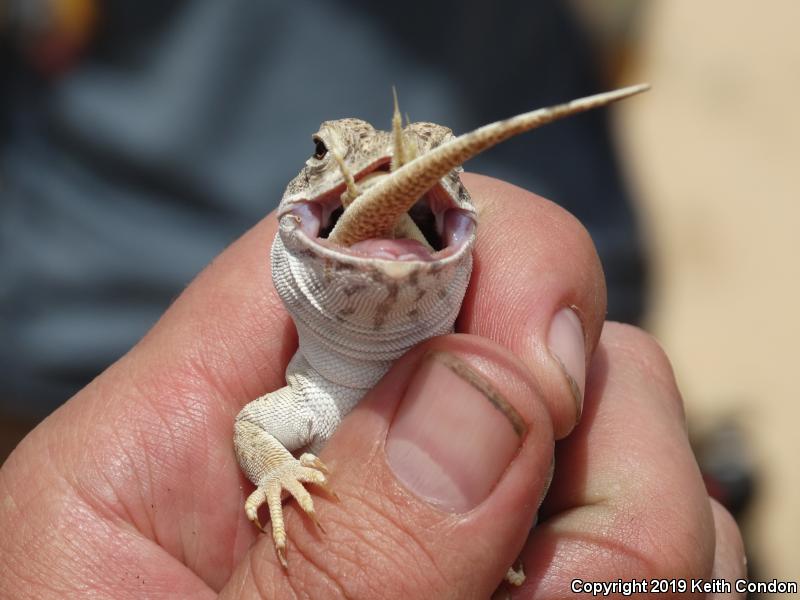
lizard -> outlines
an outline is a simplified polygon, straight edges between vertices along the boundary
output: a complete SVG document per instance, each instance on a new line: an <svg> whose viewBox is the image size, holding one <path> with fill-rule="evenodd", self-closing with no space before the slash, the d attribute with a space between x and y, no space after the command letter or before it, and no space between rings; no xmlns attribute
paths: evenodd
<svg viewBox="0 0 800 600"><path fill-rule="evenodd" d="M268 506L274 546L282 566L287 567L282 498L286 491L318 526L312 498L304 484L315 484L335 495L329 486L328 469L317 455L346 414L407 350L430 337L451 332L470 279L478 213L459 177L465 161L511 137L553 121L643 92L650 86L639 84L528 112L490 124L456 137L449 128L428 122L409 123L403 127L395 93L391 132L378 130L363 120L351 118L323 122L313 137L314 152L298 175L288 184L277 211L279 229L272 244L271 263L274 286L298 330L298 349L286 368L286 386L249 402L234 420L234 447L240 466L256 488L245 501L246 517L263 531L257 512L264 503ZM507 579L517 585L524 581L524 574L510 570Z"/></svg>

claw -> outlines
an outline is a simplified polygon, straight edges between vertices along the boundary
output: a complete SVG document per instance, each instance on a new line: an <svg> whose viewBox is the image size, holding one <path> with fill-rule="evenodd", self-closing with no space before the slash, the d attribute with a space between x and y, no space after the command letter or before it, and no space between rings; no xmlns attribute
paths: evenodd
<svg viewBox="0 0 800 600"><path fill-rule="evenodd" d="M288 569L288 563L286 557L285 547L279 546L276 545L276 552L278 556L279 560L282 565L284 569Z"/></svg>
<svg viewBox="0 0 800 600"><path fill-rule="evenodd" d="M337 493L336 493L327 480L321 482L315 482L315 484L334 500L339 503L341 500Z"/></svg>
<svg viewBox="0 0 800 600"><path fill-rule="evenodd" d="M324 474L328 474L330 472L326 466L319 458L314 455L309 453L304 453L306 454L301 455L299 459L301 465L312 468L316 469Z"/></svg>
<svg viewBox="0 0 800 600"><path fill-rule="evenodd" d="M266 499L262 492L257 488L247 499L245 503L245 512L248 519L249 520L258 527L261 532L266 532L258 517L258 511L260 507Z"/></svg>
<svg viewBox="0 0 800 600"><path fill-rule="evenodd" d="M251 520L258 528L262 533L267 533L260 521L257 515L255 515Z"/></svg>
<svg viewBox="0 0 800 600"><path fill-rule="evenodd" d="M313 510L306 513L316 526L323 534L327 534L327 532L324 527L323 527L316 514Z"/></svg>

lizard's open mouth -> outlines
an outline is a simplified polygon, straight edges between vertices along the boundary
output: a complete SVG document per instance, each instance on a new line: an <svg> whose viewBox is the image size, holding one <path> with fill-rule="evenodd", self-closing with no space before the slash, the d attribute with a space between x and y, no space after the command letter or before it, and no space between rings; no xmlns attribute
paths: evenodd
<svg viewBox="0 0 800 600"><path fill-rule="evenodd" d="M467 211L458 207L455 201L440 184L436 184L418 200L407 213L418 231L407 237L407 231L394 238L378 237L365 239L346 248L328 240L328 236L345 210L341 200L344 189L339 187L322 197L312 201L296 203L290 213L300 221L300 229L312 242L342 254L356 257L398 261L434 261L456 253L470 238L474 230L475 224L472 215ZM382 165L356 180L360 189L367 189L389 175L388 164Z"/></svg>
<svg viewBox="0 0 800 600"><path fill-rule="evenodd" d="M369 124L351 119L344 128L359 137L348 144L342 141L341 129L327 121L312 139L315 143L315 153L306 161L306 167L288 187L281 204L283 213L291 213L294 223L291 227L309 251L352 262L367 259L380 259L389 264L407 262L430 262L460 256L460 251L468 250L474 237L474 224L471 203L463 200L456 169L480 153L513 136L571 114L600 106L645 91L650 86L642 84L588 97L533 111L487 125L457 137L439 126L436 140L432 139L431 124L411 123L402 129L400 114L396 104L392 120L391 149L367 167L347 165L340 151L354 146L375 131ZM312 185L312 175L315 180L333 186L320 196L310 199L300 194L309 189L325 189L323 185Z"/></svg>

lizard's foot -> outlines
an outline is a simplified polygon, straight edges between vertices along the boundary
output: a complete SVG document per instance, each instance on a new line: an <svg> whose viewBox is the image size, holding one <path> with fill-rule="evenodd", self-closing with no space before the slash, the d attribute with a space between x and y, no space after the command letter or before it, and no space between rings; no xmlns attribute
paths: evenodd
<svg viewBox="0 0 800 600"><path fill-rule="evenodd" d="M526 576L524 572L523 566L520 561L516 570L513 566L509 568L505 576L505 581L514 586L520 586L526 581Z"/></svg>
<svg viewBox="0 0 800 600"><path fill-rule="evenodd" d="M286 568L286 537L281 500L283 490L287 491L298 503L301 508L324 533L324 531L316 516L311 496L302 483L312 483L321 487L334 497L335 493L329 489L326 475L328 471L323 462L313 454L305 453L298 459L293 458L263 477L256 489L246 500L245 509L248 519L264 530L258 518L258 510L264 503L268 505L272 527L273 539L280 562Z"/></svg>

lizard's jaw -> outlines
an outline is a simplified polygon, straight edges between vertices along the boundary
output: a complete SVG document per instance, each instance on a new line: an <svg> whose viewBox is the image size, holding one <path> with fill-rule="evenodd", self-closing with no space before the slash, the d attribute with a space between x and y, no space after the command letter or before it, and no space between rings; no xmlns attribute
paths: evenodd
<svg viewBox="0 0 800 600"><path fill-rule="evenodd" d="M327 239L342 212L340 201L334 206L330 198L323 202L318 200L296 203L287 215L299 225L295 230L300 234L302 244L329 256L364 261L374 260L431 262L447 258L464 250L474 236L475 224L473 215L468 211L458 207L441 186L437 186L422 196L408 213L425 238L425 242L405 237L393 238L378 237L365 239L346 248Z"/></svg>

